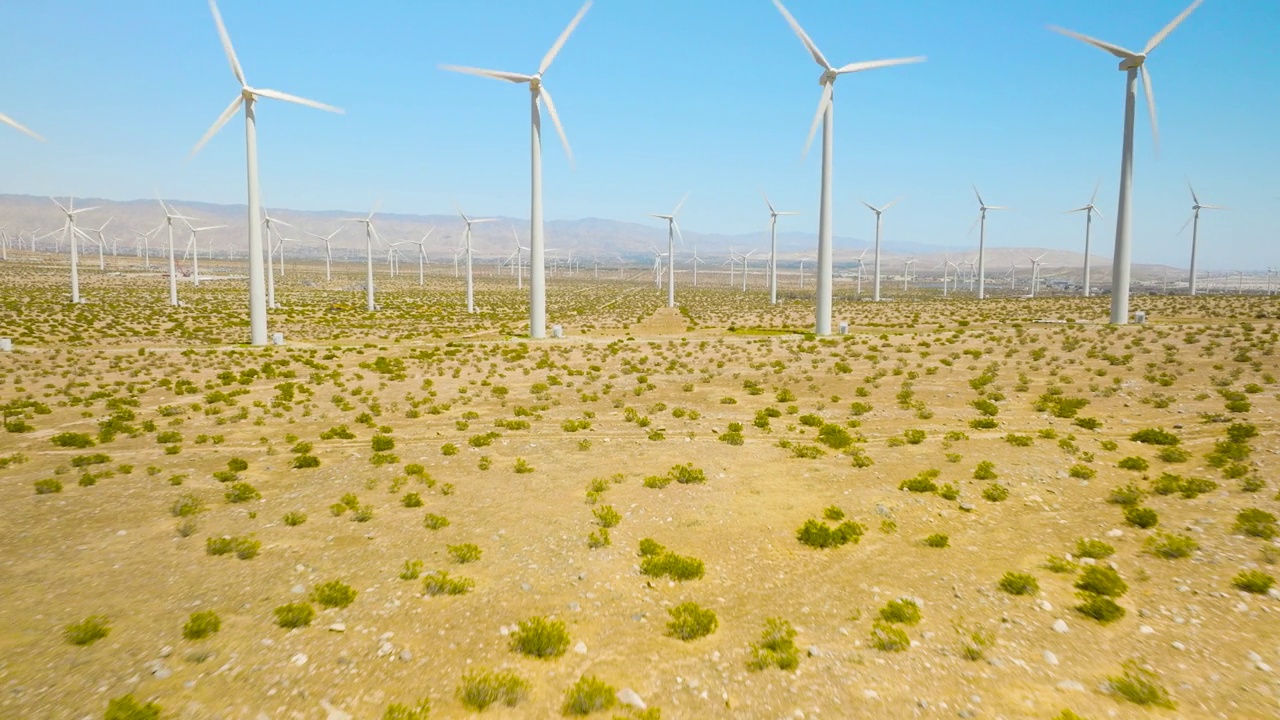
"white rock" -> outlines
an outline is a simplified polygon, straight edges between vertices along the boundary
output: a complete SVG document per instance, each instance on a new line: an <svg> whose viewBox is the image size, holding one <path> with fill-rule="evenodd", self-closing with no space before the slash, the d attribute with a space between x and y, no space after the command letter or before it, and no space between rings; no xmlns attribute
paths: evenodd
<svg viewBox="0 0 1280 720"><path fill-rule="evenodd" d="M1151 626L1147 625L1141 625L1139 628L1139 632L1142 634L1154 634L1155 630Z"/></svg>
<svg viewBox="0 0 1280 720"><path fill-rule="evenodd" d="M864 698L871 699L878 699L878 693L871 689L865 689L863 693Z"/></svg>
<svg viewBox="0 0 1280 720"><path fill-rule="evenodd" d="M1052 604L1047 601L1039 598L1036 602L1036 606L1042 611L1051 612L1053 608Z"/></svg>
<svg viewBox="0 0 1280 720"><path fill-rule="evenodd" d="M1186 647L1181 641L1175 641L1170 644L1173 648L1181 651L1186 649Z"/></svg>
<svg viewBox="0 0 1280 720"><path fill-rule="evenodd" d="M1055 654L1051 651L1045 650L1043 653L1043 658L1046 663L1052 666L1056 666L1060 664Z"/></svg>
<svg viewBox="0 0 1280 720"><path fill-rule="evenodd" d="M1117 528L1109 531L1106 534L1107 537L1115 538L1122 537L1124 533L1123 530Z"/></svg>
<svg viewBox="0 0 1280 720"><path fill-rule="evenodd" d="M326 720L353 720L352 715L334 706L326 700L322 700L320 703L321 708L327 712Z"/></svg>
<svg viewBox="0 0 1280 720"><path fill-rule="evenodd" d="M587 647L584 642L580 641L573 647L574 653L585 655L588 651Z"/></svg>
<svg viewBox="0 0 1280 720"><path fill-rule="evenodd" d="M1058 619L1052 624L1052 628L1055 632L1062 633L1067 633L1069 630L1067 623L1063 619Z"/></svg>
<svg viewBox="0 0 1280 720"><path fill-rule="evenodd" d="M305 664L308 660L308 656L305 654L300 652L293 655L290 659L291 663L297 666L301 666Z"/></svg>
<svg viewBox="0 0 1280 720"><path fill-rule="evenodd" d="M615 695L619 703L641 710L645 710L647 706L643 700L635 691L628 687L617 691Z"/></svg>
<svg viewBox="0 0 1280 720"><path fill-rule="evenodd" d="M1085 689L1084 685L1077 681L1065 680L1057 683L1056 687L1060 690L1067 691L1084 691Z"/></svg>
<svg viewBox="0 0 1280 720"><path fill-rule="evenodd" d="M346 628L345 624L340 622L329 625L327 629L332 632L341 633L345 632Z"/></svg>

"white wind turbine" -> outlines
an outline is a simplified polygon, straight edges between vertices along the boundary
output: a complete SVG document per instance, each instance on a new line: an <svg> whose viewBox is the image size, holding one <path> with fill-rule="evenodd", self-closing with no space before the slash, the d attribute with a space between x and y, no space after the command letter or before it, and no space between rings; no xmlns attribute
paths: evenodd
<svg viewBox="0 0 1280 720"><path fill-rule="evenodd" d="M467 312L471 314L475 313L474 294L473 267L472 224L496 221L492 218L469 218L460 208L456 208L465 225L463 245L464 243L466 278L466 296Z"/></svg>
<svg viewBox="0 0 1280 720"><path fill-rule="evenodd" d="M665 256L669 258L667 264L668 274L668 294L667 307L675 307L675 267L674 256L676 235L680 233L676 219L678 213L687 199L688 192L679 202L671 214L650 214L651 217L666 220L668 225L668 250ZM681 234L681 243L683 243Z"/></svg>
<svg viewBox="0 0 1280 720"><path fill-rule="evenodd" d="M865 248L856 259L858 265L857 286L856 295L860 298L861 294L864 264L864 260L867 249Z"/></svg>
<svg viewBox="0 0 1280 720"><path fill-rule="evenodd" d="M206 231L225 228L225 225L215 225L200 227L193 227L190 222L184 219L184 222L190 230L190 238L188 246L192 253L193 262L192 269L192 275L195 288L200 286L200 275L198 262L199 254L199 247L198 234Z"/></svg>
<svg viewBox="0 0 1280 720"><path fill-rule="evenodd" d="M654 255L655 288L661 289L662 285L662 281L661 277L663 266L662 257L668 257L668 254L658 252L657 249L651 246L651 251Z"/></svg>
<svg viewBox="0 0 1280 720"><path fill-rule="evenodd" d="M283 238L275 227L277 225L293 227L286 222L273 217L265 210L263 216L263 225L265 229L266 243L266 256L265 275L267 295L266 299L267 307L276 310L278 306L275 299L273 257L275 253L275 245L272 240L273 231L282 246Z"/></svg>
<svg viewBox="0 0 1280 720"><path fill-rule="evenodd" d="M908 282L910 278L910 266L916 262L916 259L910 259L905 261L904 265L903 288L905 294L908 288Z"/></svg>
<svg viewBox="0 0 1280 720"><path fill-rule="evenodd" d="M1193 201L1193 213L1178 233L1185 231L1187 225L1192 225L1192 238L1189 280L1189 295L1193 296L1197 295L1197 253L1198 227L1201 210L1206 209L1217 210L1228 209L1224 207L1204 204L1199 201L1189 181L1188 185Z"/></svg>
<svg viewBox="0 0 1280 720"><path fill-rule="evenodd" d="M96 240L91 239L98 247L98 251L99 267L100 271L105 271L105 248L106 244L104 232L105 228L114 218L113 215L97 229L91 229L87 232L91 232L97 236Z"/></svg>
<svg viewBox="0 0 1280 720"><path fill-rule="evenodd" d="M434 231L435 227L431 227L427 232L419 241L409 241L409 244L413 244L418 247L419 283L420 287L424 285L424 265L428 263L425 250L425 243Z"/></svg>
<svg viewBox="0 0 1280 720"><path fill-rule="evenodd" d="M255 104L260 96L342 114L341 109L275 90L255 88L248 85L215 1L208 1L224 50L240 89L236 97L189 153L193 157L243 106L246 125L249 265L251 345L262 346L267 345L267 301L264 292L264 251L260 227L261 217L258 175Z"/></svg>
<svg viewBox="0 0 1280 720"><path fill-rule="evenodd" d="M778 216L798 215L798 211L777 211L772 205L767 196L762 193L770 214L770 251L768 271L770 280L770 304L777 304L777 253L776 230Z"/></svg>
<svg viewBox="0 0 1280 720"><path fill-rule="evenodd" d="M878 208L864 201L860 201L876 215L876 224L874 254L874 262L873 301L877 302L881 301L881 240L882 218L883 213L902 199L899 198L882 207Z"/></svg>
<svg viewBox="0 0 1280 720"><path fill-rule="evenodd" d="M744 255L740 255L742 262L742 291L746 292L747 288L748 268L748 260L757 250L752 250Z"/></svg>
<svg viewBox="0 0 1280 720"><path fill-rule="evenodd" d="M323 242L325 246L326 276L326 282L331 281L331 264L332 260L331 253L331 241L341 230L341 226L328 235L323 236L304 230L303 232L312 237Z"/></svg>
<svg viewBox="0 0 1280 720"><path fill-rule="evenodd" d="M45 142L45 138L15 121L7 115L0 113L0 124L7 125L19 131L40 142Z"/></svg>
<svg viewBox="0 0 1280 720"><path fill-rule="evenodd" d="M376 310L374 284L373 259L373 247L376 235L372 219L380 204L376 202L374 207L365 218L350 218L346 221L364 224L366 231L366 289L367 311L372 312Z"/></svg>
<svg viewBox="0 0 1280 720"><path fill-rule="evenodd" d="M1127 73L1123 144L1112 277L1111 324L1127 324L1128 317L1131 259L1131 198L1133 163L1133 137L1137 96L1136 91L1139 73L1141 74L1152 126L1153 143L1158 147L1158 131L1155 101L1149 73L1145 65L1148 55L1204 1L1195 0L1186 9L1150 39L1142 51L1137 53L1109 43L1058 27L1050 26L1050 29L1082 41L1107 52L1120 59L1119 69Z"/></svg>
<svg viewBox="0 0 1280 720"><path fill-rule="evenodd" d="M822 94L805 146L807 152L820 119L823 125L823 139L819 222L818 271L815 332L819 335L831 335L832 289L832 175L834 84L839 75L873 69L925 61L925 57L914 57L853 63L837 68L833 67L779 0L773 1L823 72L819 81L822 86Z"/></svg>
<svg viewBox="0 0 1280 720"><path fill-rule="evenodd" d="M161 200L158 200L165 213L165 219L157 229L165 228L167 232L169 292L169 304L174 307L179 306L177 287L177 275L173 233L173 220L179 220L188 221L190 218L178 214Z"/></svg>
<svg viewBox="0 0 1280 720"><path fill-rule="evenodd" d="M1007 210L1008 208L1000 206L987 206L974 185L974 191L979 203L980 215L974 224L980 226L980 237L979 252L977 260L977 280L978 288L977 299L981 300L985 299L985 223L987 210Z"/></svg>
<svg viewBox="0 0 1280 720"><path fill-rule="evenodd" d="M75 218L77 214L97 209L96 207L74 209L73 197L65 207L54 198L50 198L66 216L62 235L69 238L70 264L71 296L71 304L81 304L81 299L79 285L78 262L78 250L77 235L83 235L88 239L75 225Z"/></svg>
<svg viewBox="0 0 1280 720"><path fill-rule="evenodd" d="M516 272L518 289L523 289L523 271L522 256L523 251L531 249L529 247L521 245L519 240L518 233L512 225L513 240L517 249L513 254L516 261Z"/></svg>
<svg viewBox="0 0 1280 720"><path fill-rule="evenodd" d="M1092 216L1096 213L1101 219L1102 215L1094 205L1100 183L1095 185L1095 190L1088 204L1079 208L1068 211L1066 213L1086 212L1086 227L1084 251L1083 284L1083 297L1090 297L1091 277L1090 246L1090 235Z"/></svg>
<svg viewBox="0 0 1280 720"><path fill-rule="evenodd" d="M699 264L705 264L705 260L698 256L696 248L694 244L692 256L687 262L692 265L692 274L693 286L697 288L697 273Z"/></svg>
<svg viewBox="0 0 1280 720"><path fill-rule="evenodd" d="M530 295L530 337L536 339L546 338L545 248L543 225L540 119L539 101L543 100L572 165L573 157L551 95L543 83L543 76L571 34L593 3L588 0L569 24L543 58L536 73L532 75L442 64L442 69L528 85L531 93L531 184Z"/></svg>
<svg viewBox="0 0 1280 720"><path fill-rule="evenodd" d="M812 262L815 258L810 257L806 258L801 258L799 265L799 285L800 289L804 289L804 266L806 262Z"/></svg>
<svg viewBox="0 0 1280 720"><path fill-rule="evenodd" d="M1032 263L1032 272L1030 298L1035 298L1040 279L1039 270L1042 264L1042 259L1045 253L1040 254L1042 255L1033 258L1027 255L1027 259Z"/></svg>

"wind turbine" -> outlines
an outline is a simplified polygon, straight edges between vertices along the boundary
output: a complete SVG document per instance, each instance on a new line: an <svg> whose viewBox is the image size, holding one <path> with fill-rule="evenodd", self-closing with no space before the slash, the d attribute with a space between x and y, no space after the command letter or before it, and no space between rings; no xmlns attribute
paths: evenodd
<svg viewBox="0 0 1280 720"><path fill-rule="evenodd" d="M465 225L464 238L466 278L466 293L467 313L475 314L474 295L473 270L472 225L476 223L493 222L494 218L469 218L460 208L456 208Z"/></svg>
<svg viewBox="0 0 1280 720"><path fill-rule="evenodd" d="M806 155L820 119L823 125L823 139L819 220L818 271L815 331L817 335L830 335L832 306L832 175L834 84L839 75L879 68L925 61L925 57L914 57L853 63L837 68L833 67L779 0L773 0L776 6L819 66L823 71L819 81L822 88L822 95L805 146Z"/></svg>
<svg viewBox="0 0 1280 720"><path fill-rule="evenodd" d="M516 262L516 273L518 284L518 289L522 289L523 285L522 251L530 249L520 244L517 231L512 227L513 238L516 248L514 254Z"/></svg>
<svg viewBox="0 0 1280 720"><path fill-rule="evenodd" d="M265 275L267 295L266 302L269 309L277 309L277 304L275 299L273 258L275 251L275 246L272 242L273 230L282 245L284 241L278 230L274 230L274 225L280 225L288 227L293 227L284 221L272 217L269 212L263 211L263 222L266 232L266 258Z"/></svg>
<svg viewBox="0 0 1280 720"><path fill-rule="evenodd" d="M71 304L80 304L81 300L79 287L77 234L82 234L75 226L75 218L77 214L97 209L96 207L74 209L73 198L69 199L68 203L65 207L55 199L50 198L65 215L63 234L69 238L70 264L71 296Z"/></svg>
<svg viewBox="0 0 1280 720"><path fill-rule="evenodd" d="M99 267L100 271L105 271L105 245L106 245L104 233L105 228L114 218L112 216L97 229L92 229L89 231L97 235L97 240L93 241L98 245Z"/></svg>
<svg viewBox="0 0 1280 720"><path fill-rule="evenodd" d="M331 241L341 230L341 226L328 235L323 236L304 230L303 232L324 243L325 247L326 273L326 282L331 281Z"/></svg>
<svg viewBox="0 0 1280 720"><path fill-rule="evenodd" d="M1133 154L1133 137L1137 97L1136 92L1139 72L1141 74L1152 126L1153 142L1158 149L1158 131L1155 101L1149 73L1145 65L1148 55L1204 1L1194 0L1186 9L1150 39L1142 51L1137 53L1109 43L1058 27L1050 26L1052 30L1087 43L1120 58L1119 69L1127 73L1123 144L1112 277L1111 324L1127 324L1128 318L1131 259L1131 230Z"/></svg>
<svg viewBox="0 0 1280 720"><path fill-rule="evenodd" d="M740 256L742 260L742 291L746 292L747 288L748 268L748 261L750 256L754 254L757 250L752 250L744 255Z"/></svg>
<svg viewBox="0 0 1280 720"><path fill-rule="evenodd" d="M679 230L676 220L678 213L687 199L687 192L674 209L670 215L653 214L649 216L666 220L668 224L668 251L666 255L668 259L668 294L667 307L675 307L675 292L674 288L675 278L674 246L675 242L675 237Z"/></svg>
<svg viewBox="0 0 1280 720"><path fill-rule="evenodd" d="M158 200L165 213L165 218L160 227L167 228L168 252L169 289L169 304L174 307L179 306L177 290L177 277L173 233L173 220L189 221L191 218L177 214L174 210L165 204L162 200Z"/></svg>
<svg viewBox="0 0 1280 720"><path fill-rule="evenodd" d="M661 280L662 266L662 257L668 257L669 254L659 253L656 248L650 247L651 251L654 255L655 288L661 289L662 284Z"/></svg>
<svg viewBox="0 0 1280 720"><path fill-rule="evenodd" d="M985 299L985 222L987 210L1007 210L1008 208L1000 206L987 206L974 185L974 191L979 203L980 214L974 225L980 225L980 237L979 252L977 260L977 276L978 292L977 299L981 300Z"/></svg>
<svg viewBox="0 0 1280 720"><path fill-rule="evenodd" d="M15 121L7 115L0 113L0 124L7 125L19 131L40 142L45 142L45 138Z"/></svg>
<svg viewBox="0 0 1280 720"><path fill-rule="evenodd" d="M248 85L215 1L209 0L209 5L226 55L241 91L193 148L189 157L193 157L239 110L243 104L246 128L249 264L251 345L262 346L267 345L267 304L264 288L263 246L260 226L261 218L258 178L255 103L261 96L340 114L344 111L338 108L275 90L255 88Z"/></svg>
<svg viewBox="0 0 1280 720"><path fill-rule="evenodd" d="M144 259L144 269L150 269L149 250L149 241L154 234L160 229L158 227L148 232L133 231L142 242L142 255Z"/></svg>
<svg viewBox="0 0 1280 720"><path fill-rule="evenodd" d="M1188 186L1193 199L1193 214L1178 233L1184 232L1188 224L1192 225L1192 239L1189 284L1189 294L1194 297L1197 293L1197 276L1196 272L1197 258L1198 225L1202 209L1226 209L1225 207L1201 204L1189 182Z"/></svg>
<svg viewBox="0 0 1280 720"><path fill-rule="evenodd" d="M1042 255L1033 258L1027 255L1027 259L1032 262L1032 273L1030 297L1035 298L1040 278L1039 275L1039 270L1042 264L1041 261L1045 253L1040 254Z"/></svg>
<svg viewBox="0 0 1280 720"><path fill-rule="evenodd" d="M856 259L858 263L857 289L856 294L860 298L861 294L864 263L864 259L867 249L865 248Z"/></svg>
<svg viewBox="0 0 1280 720"><path fill-rule="evenodd" d="M543 225L540 119L539 100L545 100L547 109L571 163L573 156L553 101L542 79L558 53L590 7L592 3L588 0L569 24L543 58L536 73L532 75L442 64L442 69L529 85L531 97L531 159L530 322L530 337L534 339L546 338L545 248Z"/></svg>
<svg viewBox="0 0 1280 720"><path fill-rule="evenodd" d="M431 227L427 232L420 240L415 242L410 241L410 244L414 244L418 246L419 277L419 283L420 287L424 285L424 265L430 262L426 259L425 247L425 243L434 231L435 227Z"/></svg>
<svg viewBox="0 0 1280 720"><path fill-rule="evenodd" d="M1090 258L1090 235L1092 215L1096 213L1101 219L1102 215L1094 205L1100 184L1096 184L1094 192L1088 204L1073 210L1067 211L1067 213L1086 212L1086 227L1084 251L1083 286L1083 297L1090 297L1090 271L1091 267Z"/></svg>
<svg viewBox="0 0 1280 720"><path fill-rule="evenodd" d="M882 207L877 208L864 201L860 201L876 215L876 224L874 252L874 263L873 301L877 302L881 301L881 240L882 214L901 200L899 198Z"/></svg>
<svg viewBox="0 0 1280 720"><path fill-rule="evenodd" d="M904 293L908 290L908 282L910 278L910 266L917 261L915 258L904 261L904 275L903 279L904 283L903 287Z"/></svg>
<svg viewBox="0 0 1280 720"><path fill-rule="evenodd" d="M693 256L686 262L692 266L692 272L693 286L697 288L697 272L699 263L704 265L705 261L697 255L696 244L693 248Z"/></svg>
<svg viewBox="0 0 1280 720"><path fill-rule="evenodd" d="M200 287L200 278L198 262L199 250L198 233L210 230L225 228L225 225L218 225L199 227L193 227L190 222L184 219L184 222L190 230L191 235L188 247L192 249L193 255L193 264L192 268L194 287Z"/></svg>
<svg viewBox="0 0 1280 720"><path fill-rule="evenodd" d="M771 240L769 262L770 292L770 304L777 304L777 256L776 229L778 216L798 215L798 211L777 211L772 205L767 196L762 193L770 214L770 232Z"/></svg>
<svg viewBox="0 0 1280 720"><path fill-rule="evenodd" d="M804 289L804 266L805 262L811 262L815 259L811 257L807 258L801 258L799 265L799 285L800 289Z"/></svg>
<svg viewBox="0 0 1280 720"><path fill-rule="evenodd" d="M377 210L380 203L375 203L374 207L365 218L350 218L346 221L363 224L366 229L366 289L367 311L372 312L376 310L374 290L373 247L376 234L372 219Z"/></svg>

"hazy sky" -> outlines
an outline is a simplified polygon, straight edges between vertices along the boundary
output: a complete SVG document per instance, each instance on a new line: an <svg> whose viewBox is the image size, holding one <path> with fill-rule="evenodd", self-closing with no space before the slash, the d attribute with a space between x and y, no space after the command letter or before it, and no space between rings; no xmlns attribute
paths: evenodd
<svg viewBox="0 0 1280 720"><path fill-rule="evenodd" d="M879 203L906 196L886 217L886 234L894 239L969 248L978 241L967 234L976 212L969 182L976 182L989 203L1015 208L990 218L989 244L1079 249L1084 219L1061 211L1083 204L1101 179L1096 249L1110 254L1122 129L1124 77L1112 56L1044 28L1055 23L1135 50L1186 6L1186 0L877 0L790 0L788 7L833 63L926 54L928 63L840 77L836 85L835 228L838 235L870 237L874 218L856 199ZM262 193L268 205L303 209L362 209L379 199L392 212L447 213L455 200L474 214L528 217L529 92L522 86L440 71L436 64L451 63L530 73L579 6L578 0L391 0L343 1L224 0L220 6L250 83L345 107L344 117L264 99L258 106ZM692 192L681 221L687 230L736 233L762 229L768 220L758 191L802 215L786 220L791 229L816 232L820 139L805 161L800 151L819 96L819 70L769 0L598 0L546 76L577 157L571 170L548 121L544 129L545 206L547 218L601 217L647 222L646 213L668 212L686 190ZM5 128L0 131L0 192L134 198L154 197L244 203L244 122L236 118L189 164L186 153L237 92L206 4L199 0L5 2L0 14L7 41L0 45L0 109L49 138L43 145ZM1232 207L1202 218L1201 259L1206 268L1280 266L1280 6L1276 0L1207 0L1149 59L1163 140L1157 156L1142 104L1136 137L1135 260L1186 264L1191 232L1175 236L1189 214L1188 176L1204 201Z"/></svg>

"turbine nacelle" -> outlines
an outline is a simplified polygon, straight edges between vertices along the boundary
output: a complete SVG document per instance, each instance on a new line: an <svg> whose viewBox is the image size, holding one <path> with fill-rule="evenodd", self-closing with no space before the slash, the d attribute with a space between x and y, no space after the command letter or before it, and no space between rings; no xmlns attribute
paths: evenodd
<svg viewBox="0 0 1280 720"><path fill-rule="evenodd" d="M1118 70L1125 71L1141 68L1145 62L1146 58L1146 54L1134 54L1133 56L1122 59L1118 66Z"/></svg>

